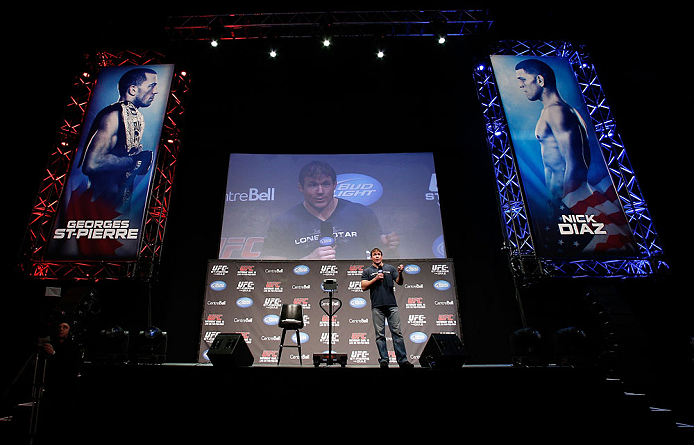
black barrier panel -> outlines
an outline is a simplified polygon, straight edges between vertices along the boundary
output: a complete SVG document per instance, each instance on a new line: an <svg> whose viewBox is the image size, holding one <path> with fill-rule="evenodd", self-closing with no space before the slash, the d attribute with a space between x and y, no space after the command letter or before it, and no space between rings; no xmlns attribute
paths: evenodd
<svg viewBox="0 0 694 445"><path fill-rule="evenodd" d="M372 320L369 293L361 290L361 272L370 265L370 261L267 261L211 260L208 264L206 292L204 304L199 353L199 363L209 363L208 351L218 334L231 332L241 334L254 358L254 364L277 364L282 330L277 325L283 303L303 305L304 323L298 340L295 334L285 340L285 345L302 341L302 362L311 364L313 355L327 353L330 344L334 353L347 354L347 365L378 366L378 357ZM429 338L435 333L460 335L460 320L452 259L432 259L428 260L400 260L391 264L405 266L403 285L395 288L409 360L415 364ZM300 365L300 359L291 348L282 357L282 365ZM386 330L391 363L395 361L390 333ZM324 280L335 280L338 289L323 289ZM333 312L325 307L331 300L333 305Z"/></svg>

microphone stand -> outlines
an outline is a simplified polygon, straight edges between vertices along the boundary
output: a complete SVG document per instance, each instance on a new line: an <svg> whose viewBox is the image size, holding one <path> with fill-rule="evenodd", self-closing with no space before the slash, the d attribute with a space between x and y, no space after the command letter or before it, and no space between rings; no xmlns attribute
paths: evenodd
<svg viewBox="0 0 694 445"><path fill-rule="evenodd" d="M324 291L328 292L329 296L320 300L321 308L328 316L328 348L327 365L330 366L333 362L332 339L332 332L333 316L338 312L342 305L341 300L333 298L333 292L337 290L337 282L334 280L324 280L322 287ZM335 299L339 304L336 310L333 310L333 302ZM328 311L323 307L323 303L326 299L328 302Z"/></svg>

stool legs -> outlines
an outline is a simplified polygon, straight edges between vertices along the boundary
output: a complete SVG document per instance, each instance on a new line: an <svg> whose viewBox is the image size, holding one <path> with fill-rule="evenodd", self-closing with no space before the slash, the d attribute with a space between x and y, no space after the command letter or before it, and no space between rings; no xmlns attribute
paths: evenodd
<svg viewBox="0 0 694 445"><path fill-rule="evenodd" d="M280 365L281 357L283 349L285 346L284 343L287 329L285 327L282 331L280 344L279 348L278 359L278 366ZM296 332L297 340L297 345L295 346L290 345L285 347L296 347L298 349L300 361L300 365L303 365L302 361L301 348L301 341L300 332L297 328Z"/></svg>
<svg viewBox="0 0 694 445"><path fill-rule="evenodd" d="M280 364L282 352L284 346L284 342L286 331L286 329L283 329L282 331L280 345L279 344L278 363L278 367Z"/></svg>
<svg viewBox="0 0 694 445"><path fill-rule="evenodd" d="M300 331L298 330L296 330L297 342L297 346L299 354L300 364L300 365L304 364L302 363L301 344L301 340Z"/></svg>

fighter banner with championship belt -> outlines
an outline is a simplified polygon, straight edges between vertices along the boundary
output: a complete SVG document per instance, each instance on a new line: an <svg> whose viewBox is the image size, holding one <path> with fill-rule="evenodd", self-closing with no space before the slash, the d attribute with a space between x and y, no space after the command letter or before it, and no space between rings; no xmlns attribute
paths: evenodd
<svg viewBox="0 0 694 445"><path fill-rule="evenodd" d="M282 304L302 304L304 323L298 340L294 331L288 331L284 345L295 345L301 340L303 365L311 364L314 354L336 353L346 355L347 365L378 366L378 355L371 315L369 292L361 290L362 271L371 264L369 260L303 261L250 261L221 259L208 261L207 280L200 339L199 363L210 363L207 353L217 335L221 333L241 333L254 359L254 365L277 365L282 331L278 324ZM394 288L400 313L401 325L409 361L416 363L430 336L437 333L461 335L453 263L451 259L432 259L428 260L399 260L385 263L404 266L404 283ZM279 365L298 365L300 361L296 347L283 351ZM325 279L337 282L337 290L331 295L323 287ZM391 362L395 362L390 332L385 328Z"/></svg>
<svg viewBox="0 0 694 445"><path fill-rule="evenodd" d="M173 65L158 65L136 66L101 67L89 104L77 152L71 166L59 209L49 241L46 257L50 259L107 260L136 259L156 156L163 126L170 86L173 78Z"/></svg>

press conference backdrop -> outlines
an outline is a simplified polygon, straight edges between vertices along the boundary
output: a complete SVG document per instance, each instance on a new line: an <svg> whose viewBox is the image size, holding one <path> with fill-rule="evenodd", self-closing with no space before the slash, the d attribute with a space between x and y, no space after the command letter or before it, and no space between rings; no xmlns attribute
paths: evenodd
<svg viewBox="0 0 694 445"><path fill-rule="evenodd" d="M209 260L198 363L210 363L207 352L218 333L238 333L242 335L254 358L254 365L277 365L282 331L278 324L282 303L302 304L305 324L300 336L303 366L312 365L313 354L327 354L330 344L334 353L346 355L347 365L378 366L378 356L371 316L369 293L361 290L360 283L363 269L369 266L370 261L253 261L223 260ZM404 264L404 284L395 289L401 316L401 325L410 361L416 363L432 332L461 335L453 263L449 258L385 262L395 265ZM341 307L334 312L331 329L328 315L329 293L320 287L325 279L336 279L338 288L332 299L341 301ZM285 348L279 365L300 365L297 348ZM295 346L299 340L293 331L288 331L284 344ZM387 329L388 346L391 362L395 363L391 336Z"/></svg>

